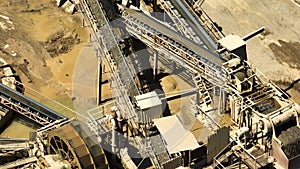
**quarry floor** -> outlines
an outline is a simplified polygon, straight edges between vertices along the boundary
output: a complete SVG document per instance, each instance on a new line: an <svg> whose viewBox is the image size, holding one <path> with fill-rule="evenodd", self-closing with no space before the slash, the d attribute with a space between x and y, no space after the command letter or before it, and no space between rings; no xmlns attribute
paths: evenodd
<svg viewBox="0 0 300 169"><path fill-rule="evenodd" d="M82 28L82 21L78 15L71 15L56 6L55 2L48 0L34 0L26 1L0 0L0 15L9 17L12 24L7 23L5 19L0 18L4 24L13 26L14 29L0 29L0 57L4 58L15 69L16 74L20 76L21 80L25 85L25 94L37 97L41 97L41 102L47 102L42 95L45 95L67 106L72 108L72 80L74 65L76 64L78 55L82 49L83 45L87 42L88 36L84 28ZM74 116L71 114L64 114L67 116ZM4 48L5 44L10 47Z"/></svg>
<svg viewBox="0 0 300 169"><path fill-rule="evenodd" d="M26 95L50 107L55 104L49 97L71 109L74 108L72 101L72 79L74 67L76 64L78 55L81 51L83 46L87 43L88 35L85 29L81 27L82 23L81 18L77 15L71 15L56 6L55 2L48 0L32 0L28 1L0 0L0 57L4 58L12 67L15 71L16 75L20 76L21 81L25 86L25 95ZM23 120L18 120L13 122L1 133L1 137L9 137L28 138L28 132L35 130L29 127ZM68 117L73 117L76 115L70 111L61 111L62 114Z"/></svg>

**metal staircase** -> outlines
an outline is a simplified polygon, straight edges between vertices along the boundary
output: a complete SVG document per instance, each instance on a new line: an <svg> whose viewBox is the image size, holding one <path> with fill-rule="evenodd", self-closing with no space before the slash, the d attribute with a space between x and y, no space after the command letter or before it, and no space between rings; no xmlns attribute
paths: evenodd
<svg viewBox="0 0 300 169"><path fill-rule="evenodd" d="M200 104L202 103L206 103L204 104L209 105L213 103L213 101L211 97L204 81L199 73L197 72L195 75L195 77L193 79L199 89L200 100L201 100Z"/></svg>

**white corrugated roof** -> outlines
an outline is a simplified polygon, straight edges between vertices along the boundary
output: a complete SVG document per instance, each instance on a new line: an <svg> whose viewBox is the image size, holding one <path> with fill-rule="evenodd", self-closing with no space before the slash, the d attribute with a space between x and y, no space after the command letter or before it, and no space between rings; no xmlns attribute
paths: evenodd
<svg viewBox="0 0 300 169"><path fill-rule="evenodd" d="M169 153L172 154L181 151L189 150L193 150L199 147L199 145L196 139L190 131L185 129L176 115L165 117L159 119L155 119L154 122L155 125L158 129L162 136L166 142L166 146Z"/></svg>

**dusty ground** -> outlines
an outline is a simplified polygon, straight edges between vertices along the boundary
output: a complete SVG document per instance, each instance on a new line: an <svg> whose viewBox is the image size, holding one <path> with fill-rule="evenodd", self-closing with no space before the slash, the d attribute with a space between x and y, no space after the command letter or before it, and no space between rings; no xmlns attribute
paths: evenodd
<svg viewBox="0 0 300 169"><path fill-rule="evenodd" d="M267 1L253 0L212 0L210 1L205 1L202 7L208 14L215 21L223 28L223 32L227 35L233 33L242 37L247 34L261 27L265 27L266 31L262 35L253 38L247 41L247 49L249 61L266 75L270 79L283 87L285 87L295 80L299 79L300 71L300 42L300 8L296 1L290 0L271 0ZM290 90L289 92L298 103L300 103L300 95ZM299 85L294 88L294 91L300 89Z"/></svg>
<svg viewBox="0 0 300 169"><path fill-rule="evenodd" d="M81 27L82 23L79 15L72 15L68 14L49 0L34 0L26 1L4 0L0 0L0 15L4 17L0 18L0 22L9 27L6 29L0 29L0 57L3 57L6 61L12 65L16 72L21 77L21 81L26 85L25 94L33 96L38 100L47 105L50 101L42 97L29 88L31 88L73 109L71 97L72 95L72 76L77 57L88 38L87 34L85 29ZM66 116L74 116L70 113L65 113ZM5 17L9 16L9 23Z"/></svg>
<svg viewBox="0 0 300 169"><path fill-rule="evenodd" d="M97 60L95 54L93 45L90 41L87 27L82 27L82 20L79 13L72 15L65 12L62 8L58 8L55 3L50 0L32 0L28 1L4 0L0 0L0 57L4 58L15 69L16 74L20 76L22 82L25 86L25 95L30 97L66 116L71 117L75 117L74 113L61 106L62 105L70 109L80 110L91 104L95 106L95 88L97 65ZM11 137L28 138L28 132L36 130L17 120L1 133L1 137ZM109 73L106 67L103 77L104 84L102 92L103 100L110 100L111 96L110 86L107 82L109 78Z"/></svg>

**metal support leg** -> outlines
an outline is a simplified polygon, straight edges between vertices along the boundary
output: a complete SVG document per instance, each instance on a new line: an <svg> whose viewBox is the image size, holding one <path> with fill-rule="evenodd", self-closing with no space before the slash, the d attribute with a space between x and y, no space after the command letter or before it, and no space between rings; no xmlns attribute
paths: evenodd
<svg viewBox="0 0 300 169"><path fill-rule="evenodd" d="M101 57L98 57L98 79L97 94L97 104L99 105L101 104L102 88L102 61Z"/></svg>
<svg viewBox="0 0 300 169"><path fill-rule="evenodd" d="M196 104L198 108L200 105L200 97L199 88L195 94L196 94Z"/></svg>
<svg viewBox="0 0 300 169"><path fill-rule="evenodd" d="M158 64L158 54L156 50L154 50L154 54L153 55L154 59L153 68L153 76L154 80L153 78L154 82L156 79Z"/></svg>

